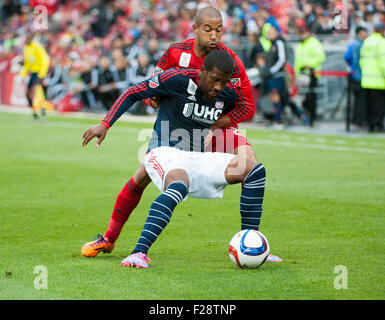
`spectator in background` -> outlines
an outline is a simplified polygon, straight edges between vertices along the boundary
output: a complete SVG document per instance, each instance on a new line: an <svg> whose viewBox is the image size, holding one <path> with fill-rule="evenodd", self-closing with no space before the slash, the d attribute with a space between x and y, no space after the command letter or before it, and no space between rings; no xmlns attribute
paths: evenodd
<svg viewBox="0 0 385 320"><path fill-rule="evenodd" d="M130 68L130 76L129 74L130 81L130 85L138 84L145 80L150 78L155 68L155 65L150 64L149 58L147 54L143 53L138 56L138 57L134 64ZM147 106L143 101L137 101L132 107L130 113L141 114L153 113L154 111L153 107Z"/></svg>
<svg viewBox="0 0 385 320"><path fill-rule="evenodd" d="M82 81L82 88L80 93L81 95L81 100L84 106L86 106L90 110L94 110L98 108L97 102L98 94L97 85L98 87L98 71L91 59L85 59L82 64L81 68L80 77Z"/></svg>
<svg viewBox="0 0 385 320"><path fill-rule="evenodd" d="M93 22L91 26L94 34L98 37L105 37L108 32L110 28L113 24L116 17L113 10L113 2L106 1L98 1L96 5L91 10L92 20Z"/></svg>
<svg viewBox="0 0 385 320"><path fill-rule="evenodd" d="M361 54L360 65L362 72L361 85L367 93L368 120L369 130L370 132L383 131L384 127L383 120L384 122L385 102L385 41L384 37L385 29L385 25L381 23L375 26L374 33L365 39L361 48Z"/></svg>
<svg viewBox="0 0 385 320"><path fill-rule="evenodd" d="M266 23L266 20L262 17L264 16L260 16L259 18L258 16L258 20L257 24L262 26L260 29L259 42L262 48L265 52L268 52L270 48L271 44L271 41L268 39L267 34L268 30L273 27L270 23Z"/></svg>
<svg viewBox="0 0 385 320"><path fill-rule="evenodd" d="M128 62L124 56L119 54L117 54L114 58L113 62L112 71L114 79L115 88L118 90L120 96L130 85L131 84L130 73L130 67Z"/></svg>
<svg viewBox="0 0 385 320"><path fill-rule="evenodd" d="M307 110L309 114L309 123L312 127L316 118L317 101L315 89L317 86L318 79L320 76L321 66L326 57L321 42L312 35L309 27L300 27L301 36L301 40L295 52L294 68L297 78L301 72L309 77L308 89L308 93L306 93L303 103L303 109Z"/></svg>
<svg viewBox="0 0 385 320"><path fill-rule="evenodd" d="M361 85L361 73L360 60L361 56L360 52L363 42L367 38L368 34L367 30L363 27L356 27L356 37L354 41L348 46L347 50L344 55L345 60L349 66L350 80L352 90L354 98L353 109L353 117L352 122L359 126L364 126L366 123L366 97L365 92Z"/></svg>
<svg viewBox="0 0 385 320"><path fill-rule="evenodd" d="M368 32L370 34L372 33L373 29L372 25L367 21L363 18L363 13L360 11L356 11L354 17L355 17L355 21L354 21L356 26L361 26L365 28Z"/></svg>
<svg viewBox="0 0 385 320"><path fill-rule="evenodd" d="M110 55L110 59L112 62L113 63L121 59L125 59L125 57L122 49L120 48L113 48L109 54Z"/></svg>
<svg viewBox="0 0 385 320"><path fill-rule="evenodd" d="M320 35L323 35L332 34L334 29L334 23L329 14L328 11L324 10L321 14L317 16L316 20L312 25L311 29L312 33Z"/></svg>
<svg viewBox="0 0 385 320"><path fill-rule="evenodd" d="M316 21L316 16L313 7L310 3L305 3L303 7L303 12L305 23L308 26L312 26Z"/></svg>
<svg viewBox="0 0 385 320"><path fill-rule="evenodd" d="M68 86L70 77L69 74L71 69L74 64L74 60L70 56L66 56L62 59L58 56L53 55L52 60L52 69L50 70L49 77L46 82L46 86L47 98L55 105L63 99L67 95L69 90Z"/></svg>
<svg viewBox="0 0 385 320"><path fill-rule="evenodd" d="M257 57L260 52L264 52L259 40L259 35L257 32L253 32L248 34L248 38L249 44L250 46L248 51L246 52L244 62L246 68L249 68L254 66L256 62Z"/></svg>
<svg viewBox="0 0 385 320"><path fill-rule="evenodd" d="M262 7L260 7L258 11L260 16L264 19L265 23L267 23L276 28L279 34L280 34L282 30L281 29L276 19L266 8Z"/></svg>
<svg viewBox="0 0 385 320"><path fill-rule="evenodd" d="M63 1L51 0L17 1L3 0L0 4L0 19L3 25L0 51L2 55L18 54L21 50L21 40L33 18L33 9L35 5L43 3L48 7L48 18L49 30L41 31L41 42L51 56L59 57L63 60L69 54L76 55L80 63L90 58L94 63L103 55L120 56L119 50L131 66L136 63L138 56L146 51L150 58L150 64L155 64L159 53L158 42L172 42L191 37L191 25L197 9L208 4L208 0L196 1L168 0L146 1L134 0L130 1L112 0L85 0L81 1L67 0ZM259 1L257 6L255 1L228 1L218 0L214 2L225 16L223 27L226 31L223 38L227 45L236 47L247 42L242 37L248 35L251 40L258 34L258 41L254 40L255 47L239 54L245 56L244 63L246 67L253 66L258 52L264 49L267 53L271 45L266 36L269 25L277 25L283 36L289 35L298 38L296 27L298 21L303 20L305 26L311 27L315 34L319 33L327 35L338 31L330 28L330 22L335 13L334 9L342 4L342 1L329 0L317 1L311 0L283 1L279 0ZM343 3L349 10L349 29L354 30L356 23L365 26L370 32L375 24L384 20L384 0L350 0ZM59 82L46 88L51 93L67 84L63 76ZM58 63L64 68L63 62Z"/></svg>
<svg viewBox="0 0 385 320"><path fill-rule="evenodd" d="M274 112L273 123L277 126L282 126L281 117L282 108L283 108L285 88L285 75L284 68L286 61L286 50L285 43L278 30L275 26L270 25L267 31L266 36L270 43L270 47L266 54L266 61L261 75L265 83L266 92L274 105Z"/></svg>
<svg viewBox="0 0 385 320"><path fill-rule="evenodd" d="M75 98L79 100L81 100L81 93L83 89L83 83L81 77L82 64L79 62L75 62L70 68L68 74L68 76L66 80L67 94L66 96L72 98L76 97Z"/></svg>
<svg viewBox="0 0 385 320"><path fill-rule="evenodd" d="M147 52L149 59L149 64L155 66L156 66L160 58L163 54L163 52L159 47L159 41L156 39L149 39L147 45Z"/></svg>
<svg viewBox="0 0 385 320"><path fill-rule="evenodd" d="M123 47L123 53L126 58L130 65L131 63L131 62L137 58L139 54L143 52L143 49L138 46L136 42L135 44L134 38L131 36L127 36L124 38Z"/></svg>
<svg viewBox="0 0 385 320"><path fill-rule="evenodd" d="M119 96L119 92L116 88L114 81L114 77L110 66L110 62L109 57L105 55L100 58L98 73L98 83L97 92L98 92L97 96L103 108L109 110L113 103Z"/></svg>
<svg viewBox="0 0 385 320"><path fill-rule="evenodd" d="M50 63L50 67L46 77L43 81L43 86L48 100L52 100L59 95L60 88L62 83L65 76L64 74L66 70L63 66L63 65L59 57L52 55Z"/></svg>
<svg viewBox="0 0 385 320"><path fill-rule="evenodd" d="M266 36L268 29L272 27L273 24L267 23L265 10L264 14L259 10L253 14L253 19L255 26L251 28L250 27L251 24L249 23L248 33L248 37L252 46L247 58L246 64L247 66L254 65L257 57L260 52L268 52L271 46L271 42ZM279 27L276 27L277 30L280 30Z"/></svg>
<svg viewBox="0 0 385 320"><path fill-rule="evenodd" d="M130 69L130 85L137 84L151 77L152 73L155 68L155 66L151 64L150 63L148 55L144 53L143 53L138 56L138 57L134 64Z"/></svg>

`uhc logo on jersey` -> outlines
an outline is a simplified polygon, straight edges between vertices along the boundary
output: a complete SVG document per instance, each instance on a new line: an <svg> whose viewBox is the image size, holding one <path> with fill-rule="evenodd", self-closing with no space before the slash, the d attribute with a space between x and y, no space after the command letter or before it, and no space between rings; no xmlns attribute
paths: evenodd
<svg viewBox="0 0 385 320"><path fill-rule="evenodd" d="M212 107L201 105L197 103L186 103L183 110L183 115L186 117L190 117L194 120L202 122L211 124L215 122L219 117L222 113L223 109L223 105L222 104L222 108ZM222 101L217 101L220 102Z"/></svg>
<svg viewBox="0 0 385 320"><path fill-rule="evenodd" d="M149 81L149 85L151 88L155 88L159 86L159 81L158 76L156 76L152 77Z"/></svg>

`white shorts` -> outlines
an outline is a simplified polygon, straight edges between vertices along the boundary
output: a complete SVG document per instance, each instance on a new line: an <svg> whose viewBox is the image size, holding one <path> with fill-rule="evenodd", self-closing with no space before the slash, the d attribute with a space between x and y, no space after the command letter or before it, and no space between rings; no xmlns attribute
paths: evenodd
<svg viewBox="0 0 385 320"><path fill-rule="evenodd" d="M209 199L222 198L227 182L225 178L225 171L229 163L236 155L226 153L198 152L189 152L180 150L172 147L163 146L151 150L146 156L144 163L147 172L151 179L162 193L164 190L164 182L169 171L176 169L182 169L186 171L189 179L189 191L188 195L192 197Z"/></svg>

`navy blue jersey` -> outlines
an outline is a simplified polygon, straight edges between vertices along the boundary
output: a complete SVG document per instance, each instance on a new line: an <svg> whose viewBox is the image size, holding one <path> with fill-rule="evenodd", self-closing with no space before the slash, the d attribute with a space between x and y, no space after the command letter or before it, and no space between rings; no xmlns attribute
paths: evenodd
<svg viewBox="0 0 385 320"><path fill-rule="evenodd" d="M219 118L221 114L229 112L234 106L237 99L240 99L233 84L230 82L214 101L210 102L203 100L203 96L201 91L198 87L198 74L199 70L193 69L177 69L173 68L156 75L135 86L131 87L119 97L103 120L102 123L108 127L112 126L115 121L130 107L137 101L155 96L160 97L160 106L158 110L158 115L154 127L154 131L149 143L149 150L161 146L169 146L188 151L195 151L204 152L204 146L203 141L213 123Z"/></svg>

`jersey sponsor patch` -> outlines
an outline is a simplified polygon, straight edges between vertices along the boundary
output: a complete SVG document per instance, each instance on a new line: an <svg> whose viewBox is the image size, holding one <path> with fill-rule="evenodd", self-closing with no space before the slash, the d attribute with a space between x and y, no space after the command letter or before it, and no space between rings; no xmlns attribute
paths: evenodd
<svg viewBox="0 0 385 320"><path fill-rule="evenodd" d="M190 60L191 58L191 54L190 54L186 52L182 52L182 53L179 60L179 66L187 68L188 67L189 67Z"/></svg>
<svg viewBox="0 0 385 320"><path fill-rule="evenodd" d="M241 84L241 79L239 78L231 78L230 81L235 87L239 87Z"/></svg>
<svg viewBox="0 0 385 320"><path fill-rule="evenodd" d="M155 88L159 86L159 80L157 75L153 77L149 80L149 85L151 88Z"/></svg>
<svg viewBox="0 0 385 320"><path fill-rule="evenodd" d="M219 117L222 113L222 108L213 107L197 104L199 103L185 103L183 111L183 115L186 117L190 117L194 120L205 123L211 124L215 122ZM217 101L220 102L222 101Z"/></svg>
<svg viewBox="0 0 385 320"><path fill-rule="evenodd" d="M190 117L192 114L194 109L194 105L196 104L192 103L186 103L183 110L183 115L186 117Z"/></svg>

